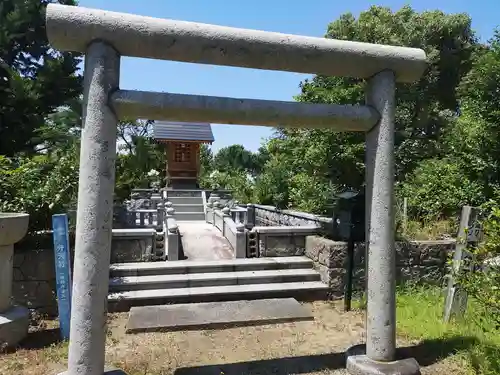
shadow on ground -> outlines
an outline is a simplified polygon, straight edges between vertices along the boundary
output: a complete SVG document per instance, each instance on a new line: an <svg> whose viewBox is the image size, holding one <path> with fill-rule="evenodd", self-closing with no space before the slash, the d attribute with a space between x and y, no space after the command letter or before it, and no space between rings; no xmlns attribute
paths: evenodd
<svg viewBox="0 0 500 375"><path fill-rule="evenodd" d="M264 360L260 360L236 363L211 365L203 366L180 368L175 371L174 375L192 375L196 374L219 375L223 374L228 375L239 374L280 374L278 375L308 373L328 369L336 369L343 368L345 360L344 353L337 353L283 358Z"/></svg>
<svg viewBox="0 0 500 375"><path fill-rule="evenodd" d="M250 361L235 363L221 364L200 366L180 368L175 371L175 375L213 375L270 374L282 375L301 374L340 369L345 367L345 352L303 356ZM429 366L459 351L467 348L476 343L476 338L456 336L445 339L430 340L426 340L416 345L400 348L398 350L398 358L405 358L412 357L416 359L421 366Z"/></svg>
<svg viewBox="0 0 500 375"><path fill-rule="evenodd" d="M28 334L26 338L22 340L18 347L19 349L32 350L42 349L50 346L57 343L61 342L61 334L59 328L54 328L52 329L48 329L35 331Z"/></svg>
<svg viewBox="0 0 500 375"><path fill-rule="evenodd" d="M478 341L475 337L451 336L452 337L438 339L424 340L418 344L413 346L399 348L397 354L398 358L414 357L421 366L429 366L458 352L466 349L478 343Z"/></svg>

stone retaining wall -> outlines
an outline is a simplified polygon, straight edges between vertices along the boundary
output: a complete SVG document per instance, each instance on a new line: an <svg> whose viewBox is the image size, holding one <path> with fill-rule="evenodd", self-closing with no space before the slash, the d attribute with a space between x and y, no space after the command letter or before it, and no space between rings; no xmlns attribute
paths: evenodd
<svg viewBox="0 0 500 375"><path fill-rule="evenodd" d="M13 284L12 294L14 302L35 310L39 313L53 316L57 314L57 309L54 254L51 235L42 235L26 239L15 245L14 255ZM143 254L152 246L152 240L145 238L131 238L115 237L112 242L111 263L142 261ZM71 260L73 260L73 254L74 238L70 239Z"/></svg>
<svg viewBox="0 0 500 375"><path fill-rule="evenodd" d="M446 263L449 255L451 255L455 247L455 240L445 241L422 241L396 242L396 277L398 282L412 282L441 283L446 272ZM307 236L305 247L305 255L314 261L314 268L320 272L322 280L331 287L331 297L339 297L343 295L347 272L347 243L334 241L318 236ZM353 289L359 291L364 290L365 278L365 243L356 243L354 249Z"/></svg>

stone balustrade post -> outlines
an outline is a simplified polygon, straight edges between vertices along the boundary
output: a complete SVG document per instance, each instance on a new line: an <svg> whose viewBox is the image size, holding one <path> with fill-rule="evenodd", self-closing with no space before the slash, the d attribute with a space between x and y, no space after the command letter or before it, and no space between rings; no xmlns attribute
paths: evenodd
<svg viewBox="0 0 500 375"><path fill-rule="evenodd" d="M212 223L210 220L213 216L213 203L208 201L206 205L207 209L205 213L205 221L213 224L213 220Z"/></svg>
<svg viewBox="0 0 500 375"><path fill-rule="evenodd" d="M227 207L222 208L221 213L222 211L222 234L225 238L226 232L226 226L225 219L227 218L231 218L230 210L229 207L225 206Z"/></svg>
<svg viewBox="0 0 500 375"><path fill-rule="evenodd" d="M247 234L245 231L245 227L243 223L238 223L236 226L236 245L235 254L236 258L246 258L247 254Z"/></svg>
<svg viewBox="0 0 500 375"><path fill-rule="evenodd" d="M167 230L166 237L168 252L167 257L168 261L176 261L180 259L180 248L179 246L180 238L177 224L173 218L167 218Z"/></svg>
<svg viewBox="0 0 500 375"><path fill-rule="evenodd" d="M153 193L151 196L151 207L152 209L156 209L159 203L162 202L162 198L160 194L158 193Z"/></svg>
<svg viewBox="0 0 500 375"><path fill-rule="evenodd" d="M216 211L220 209L222 205L221 204L219 201L214 201L213 204L213 214L212 212L213 218L213 224L215 227L216 223Z"/></svg>
<svg viewBox="0 0 500 375"><path fill-rule="evenodd" d="M157 221L156 226L161 228L163 225L165 218L166 211L165 206L166 205L162 202L160 202L158 203L157 212Z"/></svg>
<svg viewBox="0 0 500 375"><path fill-rule="evenodd" d="M249 203L250 204L247 204L246 223L245 222L247 229L251 230L249 229L253 228L256 224L255 209L255 206L254 205Z"/></svg>
<svg viewBox="0 0 500 375"><path fill-rule="evenodd" d="M173 218L175 213L175 209L172 207L168 207L166 210L166 216L167 220L169 218Z"/></svg>

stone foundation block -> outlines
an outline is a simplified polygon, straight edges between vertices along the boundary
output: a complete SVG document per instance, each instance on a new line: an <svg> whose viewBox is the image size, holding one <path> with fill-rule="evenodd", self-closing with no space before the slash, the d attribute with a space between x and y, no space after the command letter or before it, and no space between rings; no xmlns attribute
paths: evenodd
<svg viewBox="0 0 500 375"><path fill-rule="evenodd" d="M347 257L347 245L343 242L336 242L328 241L331 243L327 243L320 249L318 256L318 262L323 265L329 268L337 268L344 267ZM323 239L325 242L329 240Z"/></svg>
<svg viewBox="0 0 500 375"><path fill-rule="evenodd" d="M120 369L112 368L105 368L103 375L127 375L127 373ZM67 375L67 372L62 372L64 373L60 373L57 375Z"/></svg>
<svg viewBox="0 0 500 375"><path fill-rule="evenodd" d="M354 355L347 358L346 368L350 375L419 375L421 374L419 365L415 359L410 358L389 362L380 362L369 359L366 355Z"/></svg>
<svg viewBox="0 0 500 375"><path fill-rule="evenodd" d="M0 351L16 346L23 338L27 335L30 321L30 313L27 308L20 306L13 306L4 312L0 313Z"/></svg>

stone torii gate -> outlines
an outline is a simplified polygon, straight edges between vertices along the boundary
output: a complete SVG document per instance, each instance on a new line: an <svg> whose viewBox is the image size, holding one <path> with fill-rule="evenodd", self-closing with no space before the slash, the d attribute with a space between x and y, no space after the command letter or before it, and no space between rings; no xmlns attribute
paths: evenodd
<svg viewBox="0 0 500 375"><path fill-rule="evenodd" d="M115 166L116 124L120 118L144 118L157 120L316 128L327 128L339 131L360 131L366 133L366 186L368 259L366 355L356 355L348 357L347 368L353 374L419 374L419 367L414 359L396 360L394 213L393 209L395 82L414 82L421 77L426 68L426 56L422 50L416 49L292 35L162 19L54 4L48 4L46 22L49 41L59 50L85 53L83 128L81 147L73 296L68 366L68 375L101 375L104 371L105 334ZM365 105L314 104L123 90L119 86L120 56L129 56L229 66L362 78L368 80Z"/></svg>

